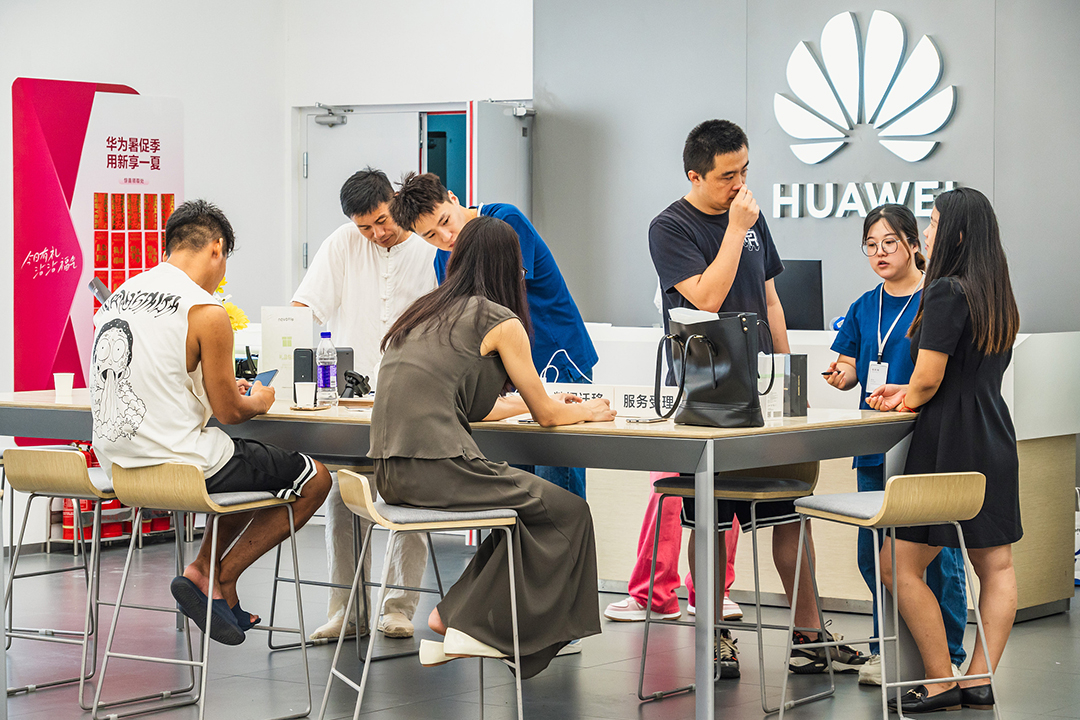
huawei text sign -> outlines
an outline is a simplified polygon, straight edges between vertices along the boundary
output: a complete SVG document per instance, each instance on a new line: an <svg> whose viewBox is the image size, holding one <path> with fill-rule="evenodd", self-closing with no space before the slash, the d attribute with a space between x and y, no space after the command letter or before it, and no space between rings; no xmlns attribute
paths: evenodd
<svg viewBox="0 0 1080 720"><path fill-rule="evenodd" d="M917 217L929 217L937 194L953 189L956 185L955 181L928 181L871 183L808 183L774 184L772 218L790 217L795 218L807 217L821 219L830 217L843 218L855 213L864 218L870 209L886 203L897 203L910 206Z"/></svg>

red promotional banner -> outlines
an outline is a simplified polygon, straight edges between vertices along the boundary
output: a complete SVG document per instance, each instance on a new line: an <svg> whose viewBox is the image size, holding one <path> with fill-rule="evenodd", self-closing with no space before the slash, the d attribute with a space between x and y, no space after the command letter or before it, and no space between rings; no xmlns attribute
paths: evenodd
<svg viewBox="0 0 1080 720"><path fill-rule="evenodd" d="M182 108L176 99L143 97L127 86L17 77L12 86L14 204L14 390L19 391L52 389L54 372L74 372L76 387L86 387L93 337L93 314L98 307L86 285L95 276L113 291L133 275L158 264L159 234L183 187Z"/></svg>

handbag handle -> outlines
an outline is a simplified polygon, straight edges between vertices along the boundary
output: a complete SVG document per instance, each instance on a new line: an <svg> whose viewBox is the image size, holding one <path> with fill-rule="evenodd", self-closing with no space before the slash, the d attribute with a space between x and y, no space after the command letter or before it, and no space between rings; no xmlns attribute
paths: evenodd
<svg viewBox="0 0 1080 720"><path fill-rule="evenodd" d="M770 381L767 387L763 392L759 391L759 396L765 396L772 390L775 379L775 352L770 353L771 362ZM756 323L766 325L771 342L771 329L766 320L758 319ZM745 319L744 321L744 332L749 332L745 325ZM755 358L751 360L757 360Z"/></svg>
<svg viewBox="0 0 1080 720"><path fill-rule="evenodd" d="M684 341L679 335L667 334L659 342L657 354L657 362L654 389L654 409L659 417L667 419L673 415L679 404L684 392L686 367L687 363L685 357L691 341L698 340L703 341L707 346L711 361L715 356L715 349L709 339L701 334L694 334ZM681 364L677 395L670 410L665 413L661 413L661 377L663 362L663 351L667 341L677 342L684 357ZM717 384L714 362L709 362L713 376L713 387Z"/></svg>
<svg viewBox="0 0 1080 720"><path fill-rule="evenodd" d="M654 391L654 409L658 416L664 419L668 419L673 415L681 400L684 390L686 362L682 363L676 398L671 408L665 413L661 413L661 377L663 366L664 349L666 342L679 343L681 353L685 353L685 344L680 336L673 334L666 334L661 339L658 346Z"/></svg>

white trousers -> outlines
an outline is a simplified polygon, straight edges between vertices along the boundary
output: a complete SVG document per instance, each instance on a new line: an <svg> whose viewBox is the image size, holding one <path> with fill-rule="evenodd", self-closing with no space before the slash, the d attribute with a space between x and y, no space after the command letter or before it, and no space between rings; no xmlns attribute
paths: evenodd
<svg viewBox="0 0 1080 720"><path fill-rule="evenodd" d="M341 498L336 471L332 475L332 486L325 503L326 518L325 535L327 549L330 582L346 586L345 588L329 588L328 618L333 619L343 615L356 567L355 558L354 514L346 507ZM388 584L417 587L421 584L426 567L428 550L425 536L421 534L406 534L398 537L390 562ZM418 603L419 593L388 588L384 605L384 613L399 612L412 619ZM364 559L366 578L371 579L371 554L370 548ZM366 532L370 523L361 519L362 532ZM357 473L366 470L370 474L370 468L356 468Z"/></svg>

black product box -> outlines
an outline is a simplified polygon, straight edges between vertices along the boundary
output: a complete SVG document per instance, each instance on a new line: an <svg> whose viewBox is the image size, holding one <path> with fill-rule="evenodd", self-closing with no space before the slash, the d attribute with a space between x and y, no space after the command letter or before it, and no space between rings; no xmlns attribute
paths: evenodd
<svg viewBox="0 0 1080 720"><path fill-rule="evenodd" d="M784 397L783 416L788 417L803 417L807 415L807 389L808 367L807 354L789 354L784 356Z"/></svg>
<svg viewBox="0 0 1080 720"><path fill-rule="evenodd" d="M315 349L309 348L294 348L294 382L316 382L315 359ZM354 370L354 350L350 347L336 347L337 357L337 386L339 394L346 388L345 372Z"/></svg>

